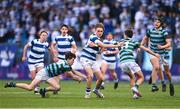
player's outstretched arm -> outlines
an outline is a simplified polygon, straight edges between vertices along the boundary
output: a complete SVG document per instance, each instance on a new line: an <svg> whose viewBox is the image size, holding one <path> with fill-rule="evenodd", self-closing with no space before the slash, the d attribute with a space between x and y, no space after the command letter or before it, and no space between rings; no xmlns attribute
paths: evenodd
<svg viewBox="0 0 180 109"><path fill-rule="evenodd" d="M153 55L158 58L160 58L160 55L156 53L155 53L149 49L143 46L140 46L140 48L152 55Z"/></svg>
<svg viewBox="0 0 180 109"><path fill-rule="evenodd" d="M73 73L78 76L82 78L82 80L86 79L87 77L87 76L78 71L74 70L72 70Z"/></svg>
<svg viewBox="0 0 180 109"><path fill-rule="evenodd" d="M149 38L146 36L144 36L140 44L140 45L144 46L148 45Z"/></svg>

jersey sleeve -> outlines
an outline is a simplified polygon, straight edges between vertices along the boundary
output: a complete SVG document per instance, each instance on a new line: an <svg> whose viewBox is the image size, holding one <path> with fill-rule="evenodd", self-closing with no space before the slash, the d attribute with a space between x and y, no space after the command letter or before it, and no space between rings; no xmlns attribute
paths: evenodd
<svg viewBox="0 0 180 109"><path fill-rule="evenodd" d="M35 42L35 40L30 41L32 42L28 42L29 47L30 46L33 46Z"/></svg>
<svg viewBox="0 0 180 109"><path fill-rule="evenodd" d="M71 44L72 45L76 44L74 38L71 36L69 40Z"/></svg>
<svg viewBox="0 0 180 109"><path fill-rule="evenodd" d="M138 41L134 42L135 46L135 48L139 48L140 46L140 42L136 42Z"/></svg>
<svg viewBox="0 0 180 109"><path fill-rule="evenodd" d="M89 40L93 42L96 44L100 41L98 37L94 37Z"/></svg>
<svg viewBox="0 0 180 109"><path fill-rule="evenodd" d="M53 36L56 38L52 38L52 43L56 43L57 41L57 36Z"/></svg>
<svg viewBox="0 0 180 109"><path fill-rule="evenodd" d="M168 32L166 31L165 32L164 30L163 35L165 38L170 38Z"/></svg>
<svg viewBox="0 0 180 109"><path fill-rule="evenodd" d="M146 35L148 37L150 37L150 30L147 30Z"/></svg>
<svg viewBox="0 0 180 109"><path fill-rule="evenodd" d="M46 44L47 49L50 49L50 45L51 44L47 43Z"/></svg>

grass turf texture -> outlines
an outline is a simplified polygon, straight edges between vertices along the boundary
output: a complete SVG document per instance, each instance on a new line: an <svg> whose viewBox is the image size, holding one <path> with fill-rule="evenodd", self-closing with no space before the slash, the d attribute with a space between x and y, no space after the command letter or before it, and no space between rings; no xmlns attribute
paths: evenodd
<svg viewBox="0 0 180 109"><path fill-rule="evenodd" d="M58 95L53 95L52 92L48 92L49 97L45 98L41 98L40 95L33 94L33 91L27 91L22 89L16 88L4 88L4 84L8 81L0 81L0 108L63 108L68 109L66 108L77 109L88 109L105 108L109 109L126 108L159 108L180 108L180 85L176 84L174 85L175 89L175 96L173 96L173 97L169 95L169 84L167 84L167 91L162 93L161 88L161 84L159 84L160 91L156 92L151 92L151 86L146 83L143 84L139 89L143 97L139 99L132 99L132 93L128 82L120 82L117 90L114 90L113 87L114 84L111 82L106 84L105 89L101 91L104 94L105 98L103 99L97 98L95 94L91 92L91 98L89 99L84 99L84 94L86 86L86 82L79 83L74 81L61 81L61 84L60 82L62 88ZM15 81L18 82L24 82L28 83L31 81ZM41 84L41 88L42 87L48 86L45 84ZM93 88L95 85L95 83L93 83Z"/></svg>

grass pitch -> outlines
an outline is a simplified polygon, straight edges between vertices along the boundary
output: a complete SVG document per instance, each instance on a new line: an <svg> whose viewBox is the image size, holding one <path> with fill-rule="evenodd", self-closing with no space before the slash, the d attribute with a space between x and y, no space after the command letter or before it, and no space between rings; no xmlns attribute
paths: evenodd
<svg viewBox="0 0 180 109"><path fill-rule="evenodd" d="M95 94L91 92L91 98L89 99L84 99L84 94L86 86L86 82L78 83L74 81L61 81L61 84L60 82L62 88L58 95L53 95L52 92L48 92L49 97L45 98L41 98L40 95L36 95L31 92L22 89L16 88L4 88L4 84L8 81L0 81L0 108L50 108L81 109L94 109L99 108L104 109L104 108L108 109L129 108L135 109L133 108L180 108L180 85L176 84L174 85L175 89L175 96L173 96L173 97L169 95L169 86L167 83L167 91L162 93L161 89L161 85L159 84L160 91L154 93L149 90L151 90L151 86L146 83L143 84L139 89L143 97L139 99L132 99L132 93L128 82L120 82L117 90L113 90L113 84L112 82L108 83L106 83L105 89L100 91L104 94L105 98L103 99L97 98ZM18 82L24 82L28 83L31 81L15 81ZM48 86L45 84L41 84L41 88L42 87ZM96 86L94 82L93 87Z"/></svg>

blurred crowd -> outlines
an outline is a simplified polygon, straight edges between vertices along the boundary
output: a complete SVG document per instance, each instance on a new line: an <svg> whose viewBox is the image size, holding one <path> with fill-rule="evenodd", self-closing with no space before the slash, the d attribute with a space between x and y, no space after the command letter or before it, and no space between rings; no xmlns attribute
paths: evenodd
<svg viewBox="0 0 180 109"><path fill-rule="evenodd" d="M59 34L59 28L61 24L66 24L70 26L70 32L69 34L73 35L76 42L78 46L84 46L87 40L89 35L93 30L94 25L99 22L103 22L105 26L104 36L110 32L113 34L115 39L121 39L123 31L128 27L133 27L135 35L134 34L135 40L140 41L145 34L146 30L153 27L152 21L153 17L161 15L165 17L166 21L167 27L166 27L170 34L174 38L174 42L180 47L179 43L180 43L180 0L0 0L0 43L17 43L24 44L32 40L37 37L37 33L42 29L45 29L49 31L49 41L51 41L53 37Z"/></svg>

